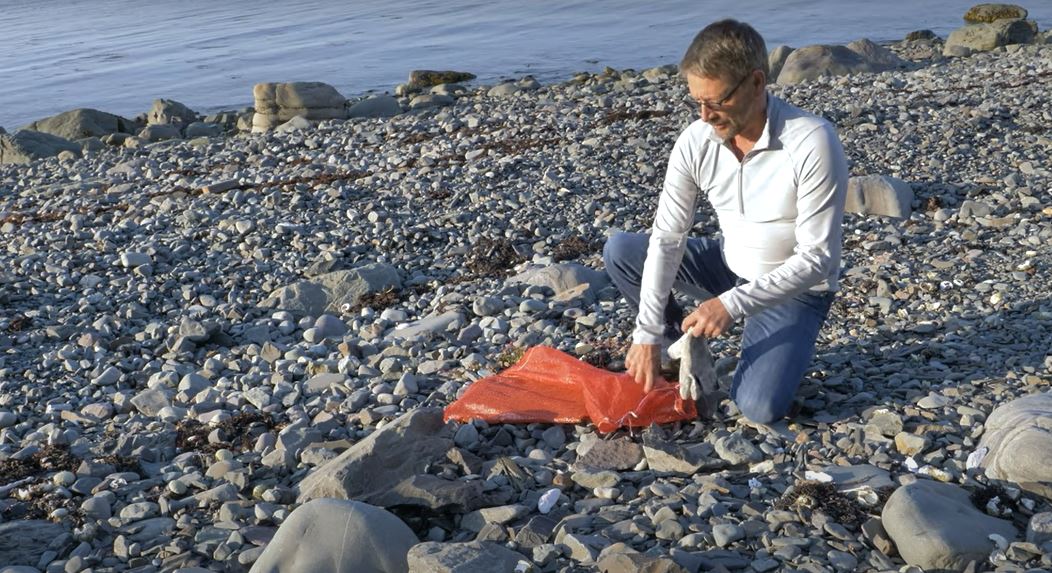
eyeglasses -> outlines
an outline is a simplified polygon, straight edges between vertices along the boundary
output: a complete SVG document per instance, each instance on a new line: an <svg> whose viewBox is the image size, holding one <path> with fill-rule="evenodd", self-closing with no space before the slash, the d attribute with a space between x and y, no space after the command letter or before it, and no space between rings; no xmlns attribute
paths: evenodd
<svg viewBox="0 0 1052 573"><path fill-rule="evenodd" d="M739 88L752 74L751 72L741 78L727 94L715 102L710 102L702 100L698 100L688 94L683 102L693 111L700 112L703 107L707 108L711 111L721 111L728 108L727 102L736 92Z"/></svg>

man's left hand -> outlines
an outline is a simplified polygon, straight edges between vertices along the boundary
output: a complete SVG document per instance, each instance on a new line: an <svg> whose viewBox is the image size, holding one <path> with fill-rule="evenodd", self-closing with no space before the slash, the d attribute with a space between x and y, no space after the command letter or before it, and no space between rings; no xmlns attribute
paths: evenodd
<svg viewBox="0 0 1052 573"><path fill-rule="evenodd" d="M693 336L703 336L707 338L713 338L722 334L733 324L734 320L718 298L712 298L703 303L682 321L682 332L690 331Z"/></svg>

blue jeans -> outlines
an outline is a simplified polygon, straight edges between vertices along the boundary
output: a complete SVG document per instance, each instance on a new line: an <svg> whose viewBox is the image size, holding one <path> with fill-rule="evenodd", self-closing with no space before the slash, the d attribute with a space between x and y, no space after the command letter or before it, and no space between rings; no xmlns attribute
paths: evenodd
<svg viewBox="0 0 1052 573"><path fill-rule="evenodd" d="M745 319L740 357L731 388L731 396L742 413L752 421L767 424L785 417L790 411L794 397L804 373L813 359L818 332L828 314L835 293L807 291L786 302ZM687 241L686 249L675 280L678 288L688 285L701 287L716 296L736 286L741 281L727 266L723 258L720 241L708 238L692 238ZM606 269L612 280L633 309L638 312L643 267L650 235L635 233L618 233L607 240L603 253ZM666 333L670 338L678 335L684 312L670 294L665 313Z"/></svg>

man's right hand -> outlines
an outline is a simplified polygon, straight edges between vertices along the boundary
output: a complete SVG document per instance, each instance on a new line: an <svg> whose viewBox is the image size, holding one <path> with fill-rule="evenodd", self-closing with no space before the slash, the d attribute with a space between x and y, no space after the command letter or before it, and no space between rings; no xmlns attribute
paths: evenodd
<svg viewBox="0 0 1052 573"><path fill-rule="evenodd" d="M632 344L626 356L625 363L628 372L636 382L643 385L645 393L649 393L660 375L660 368L661 364L659 344Z"/></svg>

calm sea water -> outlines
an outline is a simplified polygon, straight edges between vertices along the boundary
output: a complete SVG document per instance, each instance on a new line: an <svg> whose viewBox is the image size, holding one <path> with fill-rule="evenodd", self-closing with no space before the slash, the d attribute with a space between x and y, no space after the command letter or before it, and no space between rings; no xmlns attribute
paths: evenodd
<svg viewBox="0 0 1052 573"><path fill-rule="evenodd" d="M12 129L33 120L76 107L93 107L129 117L146 111L155 97L175 98L201 113L250 105L252 84L267 81L325 81L347 96L391 89L417 68L456 69L476 73L483 83L530 73L543 82L565 79L574 71L595 71L605 66L638 68L676 62L696 31L715 18L734 17L753 23L772 47L778 44L842 43L864 37L876 41L899 40L909 31L928 27L943 37L962 23L961 16L974 1L928 0L653 0L418 0L384 1L287 0L283 2L241 0L0 0L0 125ZM1052 2L1034 0L1023 3L1044 30L1052 23Z"/></svg>

